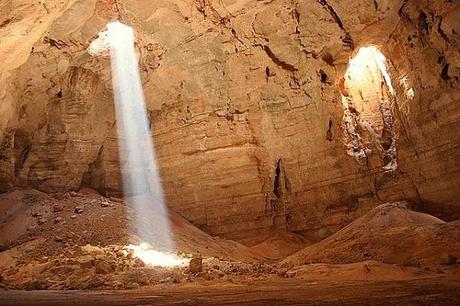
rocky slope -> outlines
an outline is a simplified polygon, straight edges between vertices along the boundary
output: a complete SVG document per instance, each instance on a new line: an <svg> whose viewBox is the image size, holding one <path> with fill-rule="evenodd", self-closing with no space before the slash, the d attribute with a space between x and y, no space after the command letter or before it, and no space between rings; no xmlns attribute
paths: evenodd
<svg viewBox="0 0 460 306"><path fill-rule="evenodd" d="M120 199L102 197L92 190L87 189L82 192L59 193L52 196L33 190L22 190L0 195L0 250L9 250L14 247L22 245L32 241L38 242L39 247L33 246L29 255L34 259L49 256L57 256L65 253L70 248L74 246L83 246L87 244L105 247L113 245L124 246L142 243L137 236L129 232L132 213L130 204ZM236 260L246 262L255 262L260 261L264 258L264 254L257 254L249 248L233 241L212 237L198 229L176 213L170 212L171 235L176 251L197 256L211 256L229 260ZM155 245L155 249L162 250L162 245Z"/></svg>
<svg viewBox="0 0 460 306"><path fill-rule="evenodd" d="M7 191L19 186L29 186L45 192L62 192L90 186L108 195L118 195L121 189L120 173L129 169L120 167L108 57L91 57L86 49L108 22L118 19L136 29L139 60L168 206L209 233L256 244L275 228L286 228L316 240L325 237L384 201L406 198L417 204L417 208L448 219L460 216L460 134L456 128L460 120L459 60L460 6L456 1L392 0L358 1L347 0L269 1L244 0L228 1L200 0L141 1L137 0L45 0L32 2L23 0L2 0L0 4L0 62L0 191ZM376 45L387 59L396 96L359 95L359 90L343 80L349 61L362 46ZM377 148L385 145L389 132L377 127L384 113L376 106L370 116L360 113L342 105L342 95L357 103L371 103L376 99L387 99L396 143L397 170L385 171L387 161ZM347 119L356 122L354 130L347 128ZM367 130L362 125L364 116L371 121ZM368 134L375 135L375 140L366 145Z"/></svg>

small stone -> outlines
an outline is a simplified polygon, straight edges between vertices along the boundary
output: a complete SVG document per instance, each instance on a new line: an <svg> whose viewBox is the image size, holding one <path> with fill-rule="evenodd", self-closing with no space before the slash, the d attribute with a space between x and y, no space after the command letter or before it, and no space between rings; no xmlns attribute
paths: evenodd
<svg viewBox="0 0 460 306"><path fill-rule="evenodd" d="M134 261L134 267L145 267L145 264L141 259L137 258Z"/></svg>
<svg viewBox="0 0 460 306"><path fill-rule="evenodd" d="M76 212L74 213L80 214L84 212L82 211L84 211L82 207L76 206L74 211Z"/></svg>
<svg viewBox="0 0 460 306"><path fill-rule="evenodd" d="M37 223L40 225L42 225L46 223L48 221L44 218L39 218L41 219L38 219Z"/></svg>
<svg viewBox="0 0 460 306"><path fill-rule="evenodd" d="M73 215L70 216L71 219L75 219L77 216L73 214Z"/></svg>
<svg viewBox="0 0 460 306"><path fill-rule="evenodd" d="M442 264L447 265L452 265L456 264L457 260L457 257L454 256L449 254L443 254L441 258Z"/></svg>
<svg viewBox="0 0 460 306"><path fill-rule="evenodd" d="M60 217L56 217L54 221L54 223L58 223L62 221L62 218Z"/></svg>
<svg viewBox="0 0 460 306"><path fill-rule="evenodd" d="M52 197L58 200L62 200L65 199L66 195L65 197L65 194L61 193L56 193L52 194Z"/></svg>
<svg viewBox="0 0 460 306"><path fill-rule="evenodd" d="M107 202L101 202L101 207L109 207L109 203Z"/></svg>
<svg viewBox="0 0 460 306"><path fill-rule="evenodd" d="M168 283L172 281L172 278L170 277L168 277L159 281L161 283Z"/></svg>
<svg viewBox="0 0 460 306"><path fill-rule="evenodd" d="M110 199L110 201L119 203L123 203L124 201L124 200L119 198L113 197L108 198Z"/></svg>
<svg viewBox="0 0 460 306"><path fill-rule="evenodd" d="M191 259L189 265L189 272L195 274L203 271L202 258L200 257L195 257Z"/></svg>
<svg viewBox="0 0 460 306"><path fill-rule="evenodd" d="M64 209L59 205L55 204L54 206L53 204L53 212L56 213L61 211Z"/></svg>
<svg viewBox="0 0 460 306"><path fill-rule="evenodd" d="M126 287L128 289L134 289L139 288L140 285L137 283L135 282L131 282L127 284Z"/></svg>
<svg viewBox="0 0 460 306"><path fill-rule="evenodd" d="M55 236L54 240L57 242L62 242L64 240L63 237L59 236Z"/></svg>
<svg viewBox="0 0 460 306"><path fill-rule="evenodd" d="M128 260L129 259L133 259L134 257L134 252L131 250L129 250L126 256Z"/></svg>
<svg viewBox="0 0 460 306"><path fill-rule="evenodd" d="M38 212L33 212L31 213L32 217L38 217L42 216L42 214Z"/></svg>
<svg viewBox="0 0 460 306"><path fill-rule="evenodd" d="M73 191L72 191L68 194L72 197L78 197L79 196L77 192Z"/></svg>

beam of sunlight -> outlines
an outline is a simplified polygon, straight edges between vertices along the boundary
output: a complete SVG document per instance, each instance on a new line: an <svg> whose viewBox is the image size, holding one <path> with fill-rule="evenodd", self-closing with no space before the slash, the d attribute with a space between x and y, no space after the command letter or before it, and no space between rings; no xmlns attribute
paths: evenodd
<svg viewBox="0 0 460 306"><path fill-rule="evenodd" d="M167 209L160 180L159 170L151 135L137 60L134 45L134 33L132 28L119 22L114 22L107 25L107 31L99 33L99 38L90 45L88 52L93 55L98 55L109 50L111 58L112 76L117 123L120 146L120 155L124 194L128 199L130 209L130 232L135 235L142 244L129 246L137 256L147 264L167 266L182 264L180 260L171 255L174 251Z"/></svg>

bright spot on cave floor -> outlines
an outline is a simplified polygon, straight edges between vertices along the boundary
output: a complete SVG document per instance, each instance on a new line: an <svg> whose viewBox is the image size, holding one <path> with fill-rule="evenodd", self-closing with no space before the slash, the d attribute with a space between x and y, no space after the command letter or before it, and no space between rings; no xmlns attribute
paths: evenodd
<svg viewBox="0 0 460 306"><path fill-rule="evenodd" d="M133 251L135 257L139 258L143 262L147 265L165 267L180 267L185 266L189 263L189 259L181 258L174 254L161 252L155 250L151 248L151 246L147 243L142 243L139 245L129 245L128 248Z"/></svg>
<svg viewBox="0 0 460 306"><path fill-rule="evenodd" d="M359 82L365 81L359 77L366 77L362 74L363 68L367 66L372 67L376 66L382 74L383 77L389 89L390 93L394 95L395 93L387 67L386 62L386 58L375 46L361 47L358 52L354 58L350 60L349 67L346 74L353 76Z"/></svg>

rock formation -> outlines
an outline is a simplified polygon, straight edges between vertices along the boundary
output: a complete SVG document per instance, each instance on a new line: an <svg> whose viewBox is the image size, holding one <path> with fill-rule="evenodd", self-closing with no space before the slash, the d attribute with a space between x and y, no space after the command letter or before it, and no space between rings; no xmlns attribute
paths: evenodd
<svg viewBox="0 0 460 306"><path fill-rule="evenodd" d="M460 217L460 133L457 129L460 119L460 5L457 1L395 0L354 1L350 0L258 1L172 0L164 1L114 0L2 0L0 7L0 192L26 186L50 193L77 190L84 186L94 187L107 196L121 193L120 173L128 170L118 156L118 144L112 94L109 57L91 55L85 50L109 21L120 20L134 28L153 135L169 207L206 232L250 243L257 243L273 228L284 228L314 239L324 238L384 201L410 200L417 209L447 219ZM344 78L350 61L360 49L373 45L385 56L395 93L362 94ZM389 158L397 162L397 168L387 168ZM342 104L344 96L359 108ZM363 153L357 160L354 148ZM391 114L391 126L385 123Z"/></svg>

